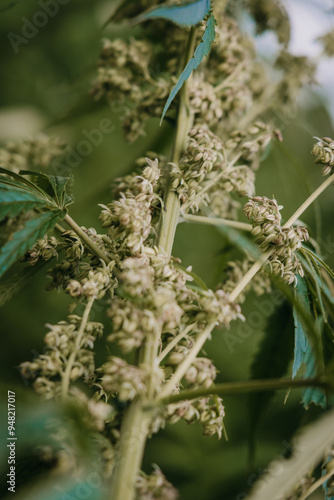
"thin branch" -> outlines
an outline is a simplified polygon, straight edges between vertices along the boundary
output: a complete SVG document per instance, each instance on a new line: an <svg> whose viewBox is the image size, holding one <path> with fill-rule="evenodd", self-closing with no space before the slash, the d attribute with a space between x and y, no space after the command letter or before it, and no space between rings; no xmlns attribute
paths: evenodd
<svg viewBox="0 0 334 500"><path fill-rule="evenodd" d="M193 325L190 325L180 332L177 336L172 339L158 357L157 361L158 366L161 362L168 354L179 342L181 340L193 329L196 324L191 324Z"/></svg>
<svg viewBox="0 0 334 500"><path fill-rule="evenodd" d="M329 479L334 475L334 470L331 470L325 475L320 478L313 484L311 486L306 492L300 499L301 500L305 500L317 489L321 486Z"/></svg>
<svg viewBox="0 0 334 500"><path fill-rule="evenodd" d="M253 392L260 392L291 388L312 387L328 388L329 385L325 378L320 378L290 379L287 378L283 379L259 380L253 380L242 382L223 383L197 389L192 389L184 390L177 394L171 394L167 396L161 393L161 395L158 401L161 403L167 404L185 400L190 400L205 396L214 395L224 396L230 394L247 394Z"/></svg>
<svg viewBox="0 0 334 500"><path fill-rule="evenodd" d="M230 294L230 299L233 303L239 295L248 284L255 275L261 268L266 262L271 254L271 251L270 251L263 254L254 264ZM290 218L283 226L283 228L290 228L293 224L321 193L334 182L334 174L333 174L320 185L307 199L296 211Z"/></svg>
<svg viewBox="0 0 334 500"><path fill-rule="evenodd" d="M168 396L176 387L183 377L188 369L194 361L202 348L204 344L209 337L215 325L216 324L209 324L205 330L198 334L194 344L187 356L183 361L178 367L172 376L165 384L162 388L160 394L160 398L164 398Z"/></svg>
<svg viewBox="0 0 334 500"><path fill-rule="evenodd" d="M63 220L68 224L75 233L79 236L86 246L93 254L106 263L110 263L110 259L94 242L82 229L67 213Z"/></svg>
<svg viewBox="0 0 334 500"><path fill-rule="evenodd" d="M242 230L248 231L252 231L252 225L250 224L237 221L220 218L201 216L188 214L181 212L181 221L198 223L216 226L227 226Z"/></svg>

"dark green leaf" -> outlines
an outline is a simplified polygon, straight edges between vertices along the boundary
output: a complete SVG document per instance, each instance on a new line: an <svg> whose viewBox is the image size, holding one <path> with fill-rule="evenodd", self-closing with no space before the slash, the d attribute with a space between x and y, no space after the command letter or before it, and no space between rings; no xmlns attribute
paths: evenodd
<svg viewBox="0 0 334 500"><path fill-rule="evenodd" d="M34 245L36 241L44 236L48 231L54 227L62 212L61 210L57 210L50 212L45 212L38 215L33 219L29 220L26 224L24 228L16 232L8 242L1 248L0 255L0 277L6 272L13 263L19 259Z"/></svg>
<svg viewBox="0 0 334 500"><path fill-rule="evenodd" d="M17 293L28 284L31 279L40 271L40 269L46 265L45 261L37 263L33 266L25 267L18 273L1 282L0 285L0 308L13 297Z"/></svg>
<svg viewBox="0 0 334 500"><path fill-rule="evenodd" d="M293 355L293 320L291 308L288 302L284 300L282 304L276 309L268 319L264 336L257 353L255 356L251 366L251 379L262 379L279 378L285 374ZM250 428L250 456L254 457L256 431L257 431L260 421L274 394L274 390L263 393L254 393L249 396Z"/></svg>
<svg viewBox="0 0 334 500"><path fill-rule="evenodd" d="M181 75L176 85L172 90L164 108L161 119L161 123L171 103L179 91L190 76L193 71L198 67L204 57L208 55L212 44L215 38L215 28L216 22L212 13L207 22L206 28L203 36L202 41L196 49L194 55L190 61L189 61Z"/></svg>
<svg viewBox="0 0 334 500"><path fill-rule="evenodd" d="M132 21L134 24L152 19L160 18L172 21L174 23L182 27L191 27L196 25L208 15L211 7L211 0L197 0L196 2L178 5L174 5L164 4L153 8L136 17Z"/></svg>
<svg viewBox="0 0 334 500"><path fill-rule="evenodd" d="M302 403L307 410L311 403L319 405L323 408L327 407L326 406L326 399L325 395L321 389L312 387L303 390ZM314 354L313 356L311 347L308 345L307 351L304 357L304 362L306 365L306 371L304 377L313 377L316 375Z"/></svg>
<svg viewBox="0 0 334 500"><path fill-rule="evenodd" d="M319 256L308 248L304 246L303 246L301 250L300 251L305 254L306 253L307 254L315 260L321 266L322 266L331 277L333 280L334 278L334 271L322 260L320 256Z"/></svg>
<svg viewBox="0 0 334 500"><path fill-rule="evenodd" d="M20 172L21 175L30 175L35 177L37 186L42 189L57 202L58 207L62 209L66 206L73 202L73 198L66 193L66 187L71 177L51 176L42 173L25 170Z"/></svg>
<svg viewBox="0 0 334 500"><path fill-rule="evenodd" d="M46 200L38 196L32 191L28 191L12 186L2 185L0 180L0 220L2 220L6 217L14 217L20 213L36 208L41 208L47 206Z"/></svg>
<svg viewBox="0 0 334 500"><path fill-rule="evenodd" d="M20 175L6 169L2 167L0 167L0 173L5 174L10 177L16 181L16 185L18 184L24 188L24 186L30 190L31 190L36 193L36 191L41 195L45 197L46 193L41 189L33 183L30 180L26 179ZM1 177L1 181L2 183L2 179Z"/></svg>
<svg viewBox="0 0 334 500"><path fill-rule="evenodd" d="M308 347L308 338L307 333L304 329L304 323L300 319L298 312L294 306L293 312L295 331L294 364L293 362L292 377L293 379L295 377L301 365L305 359L305 355L307 351ZM297 285L295 289L295 295L297 299L308 314L311 314L309 301L308 294L308 289L305 280L298 275L298 281Z"/></svg>

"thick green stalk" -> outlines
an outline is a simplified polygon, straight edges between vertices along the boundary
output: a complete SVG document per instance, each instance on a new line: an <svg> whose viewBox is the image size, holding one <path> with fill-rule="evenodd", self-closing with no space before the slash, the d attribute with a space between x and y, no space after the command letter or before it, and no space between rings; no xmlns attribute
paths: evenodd
<svg viewBox="0 0 334 500"><path fill-rule="evenodd" d="M133 500L135 496L135 484L137 476L140 470L146 441L148 436L150 423L152 419L152 405L150 410L145 409L146 403L153 397L154 389L154 374L158 361L158 350L160 338L156 337L146 339L139 356L139 363L150 373L147 391L147 401L143 401L139 396L134 400L125 413L122 425L120 441L113 473L109 500ZM178 197L170 188L170 182L167 189L166 206L166 211L162 214L158 246L162 252L170 256L174 239L176 227L179 217L180 205ZM171 162L178 163L192 122L192 117L188 106L187 85L185 84L180 92L179 108L176 129L176 134ZM195 30L191 30L185 58L187 63L192 55L195 38Z"/></svg>

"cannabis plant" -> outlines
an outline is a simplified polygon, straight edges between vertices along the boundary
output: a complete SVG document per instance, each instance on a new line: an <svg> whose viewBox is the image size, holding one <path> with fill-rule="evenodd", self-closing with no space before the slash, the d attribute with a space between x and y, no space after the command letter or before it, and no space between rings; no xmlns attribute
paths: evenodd
<svg viewBox="0 0 334 500"><path fill-rule="evenodd" d="M271 145L283 141L284 116L290 115L302 86L315 82L316 62L289 52L290 21L281 1L252 1L198 0L194 2L147 0L126 0L119 2L108 22L122 23L130 37L112 39L104 38L90 95L94 103L118 110L126 138L131 144L145 134L148 119L154 118L173 139L169 147L147 152L126 176L114 180L109 203L100 205L100 216L94 228L81 227L70 215L73 179L62 166L69 149L62 140L44 136L6 144L0 151L0 212L5 242L1 249L2 303L9 299L36 269L47 268L48 286L72 298L70 309L59 322L47 325L44 352L19 366L24 382L31 385L53 414L48 426L48 441L39 446L38 454L52 469L51 480L23 498L103 498L113 500L175 500L179 495L157 464L150 475L141 469L147 440L162 429L181 420L198 426L204 435L226 439L224 395L304 387L303 406L318 404L328 411L333 401L333 272L323 260L319 244L301 219L305 211L334 180L334 139L316 137L312 154L317 165L320 185L287 220L282 219L280 201L260 194L255 187L256 174ZM269 472L264 490L260 479L250 499L304 499L322 484L326 499L333 498L333 413L328 413L302 434L292 449L288 468L283 460L280 473ZM205 345L235 322L249 322L242 305L249 293L277 295L279 305L268 320L273 326L253 362L253 381L214 384L219 369L227 381L229 376L204 352ZM213 290L189 267L185 268L172 248L178 223L193 223L215 225L236 250L226 265L221 282ZM257 57L254 41L241 28L244 17L253 21L258 34L270 29L277 36L279 51L272 67ZM291 358L287 355L276 371L268 371L268 351L276 364L275 342L289 323L288 341L295 342L292 374L284 379ZM321 38L326 55L333 55L332 31ZM95 356L95 347L101 337L106 346L101 364ZM106 323L95 321L94 310L106 311ZM16 261L19 274L14 276L10 268ZM322 476L316 467L323 462ZM327 178L320 184L321 173ZM276 188L273 174L272 192Z"/></svg>

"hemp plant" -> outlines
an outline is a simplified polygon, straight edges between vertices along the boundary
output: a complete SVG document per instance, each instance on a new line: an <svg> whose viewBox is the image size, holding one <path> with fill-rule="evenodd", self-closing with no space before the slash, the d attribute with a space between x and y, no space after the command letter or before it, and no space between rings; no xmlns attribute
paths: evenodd
<svg viewBox="0 0 334 500"><path fill-rule="evenodd" d="M279 76L272 82L264 65L257 58L252 40L239 29L236 2L201 0L190 2L146 0L125 0L119 3L111 21L145 26L129 39L104 39L91 94L94 99L132 103L123 119L124 136L132 143L145 133L145 122L152 117L167 121L175 132L169 158L157 151L139 159L133 173L115 180L111 202L102 206L96 229L80 227L68 213L73 198L68 192L71 179L40 172L55 158L61 157L67 147L59 140L45 138L8 145L0 151L0 214L8 239L0 252L0 273L5 275L14 262L22 259L33 268L49 261L49 289L57 289L74 299L69 316L48 327L45 353L20 365L21 374L30 381L41 398L78 408L102 481L89 497L116 500L177 499L178 493L157 465L150 476L141 470L146 441L165 426L182 420L201 425L204 436L225 435L223 395L304 387L303 403L330 405L333 353L333 298L331 294L333 272L321 258L318 246L299 217L334 180L334 139L316 139L312 153L327 178L286 222L282 222L280 203L255 192L256 173L271 142L283 140L272 109L290 109L303 85L314 82L316 65L305 57L295 56L288 52L289 20L281 2L245 0L241 8L253 18L259 33L271 29L276 33L281 48L274 65ZM214 384L218 369L202 350L208 340L237 320L246 321L241 306L250 289L260 296L275 287L281 290L285 307L294 312L295 342L293 373L291 378ZM224 281L213 290L171 253L178 223L211 224L223 228L227 235L230 228L242 232L244 258L228 262ZM72 446L67 432L55 433L56 444L47 451L53 458L55 473L84 483L89 468ZM327 498L332 498L332 461L333 427L326 423L327 436L319 445L327 473L322 481ZM283 498L306 498L311 483L303 479L310 470L303 470ZM103 364L96 366L93 344L104 334L108 346ZM100 302L107 312L108 326L90 319L93 304ZM9 299L25 279L13 281L10 275L4 283L2 302ZM56 498L77 498L71 485ZM328 53L333 36L321 39ZM260 351L254 365L254 373L262 363ZM250 223L238 220L242 208ZM295 377L303 363L306 368L304 376ZM159 75L151 70L159 65ZM312 470L321 459L309 465Z"/></svg>

